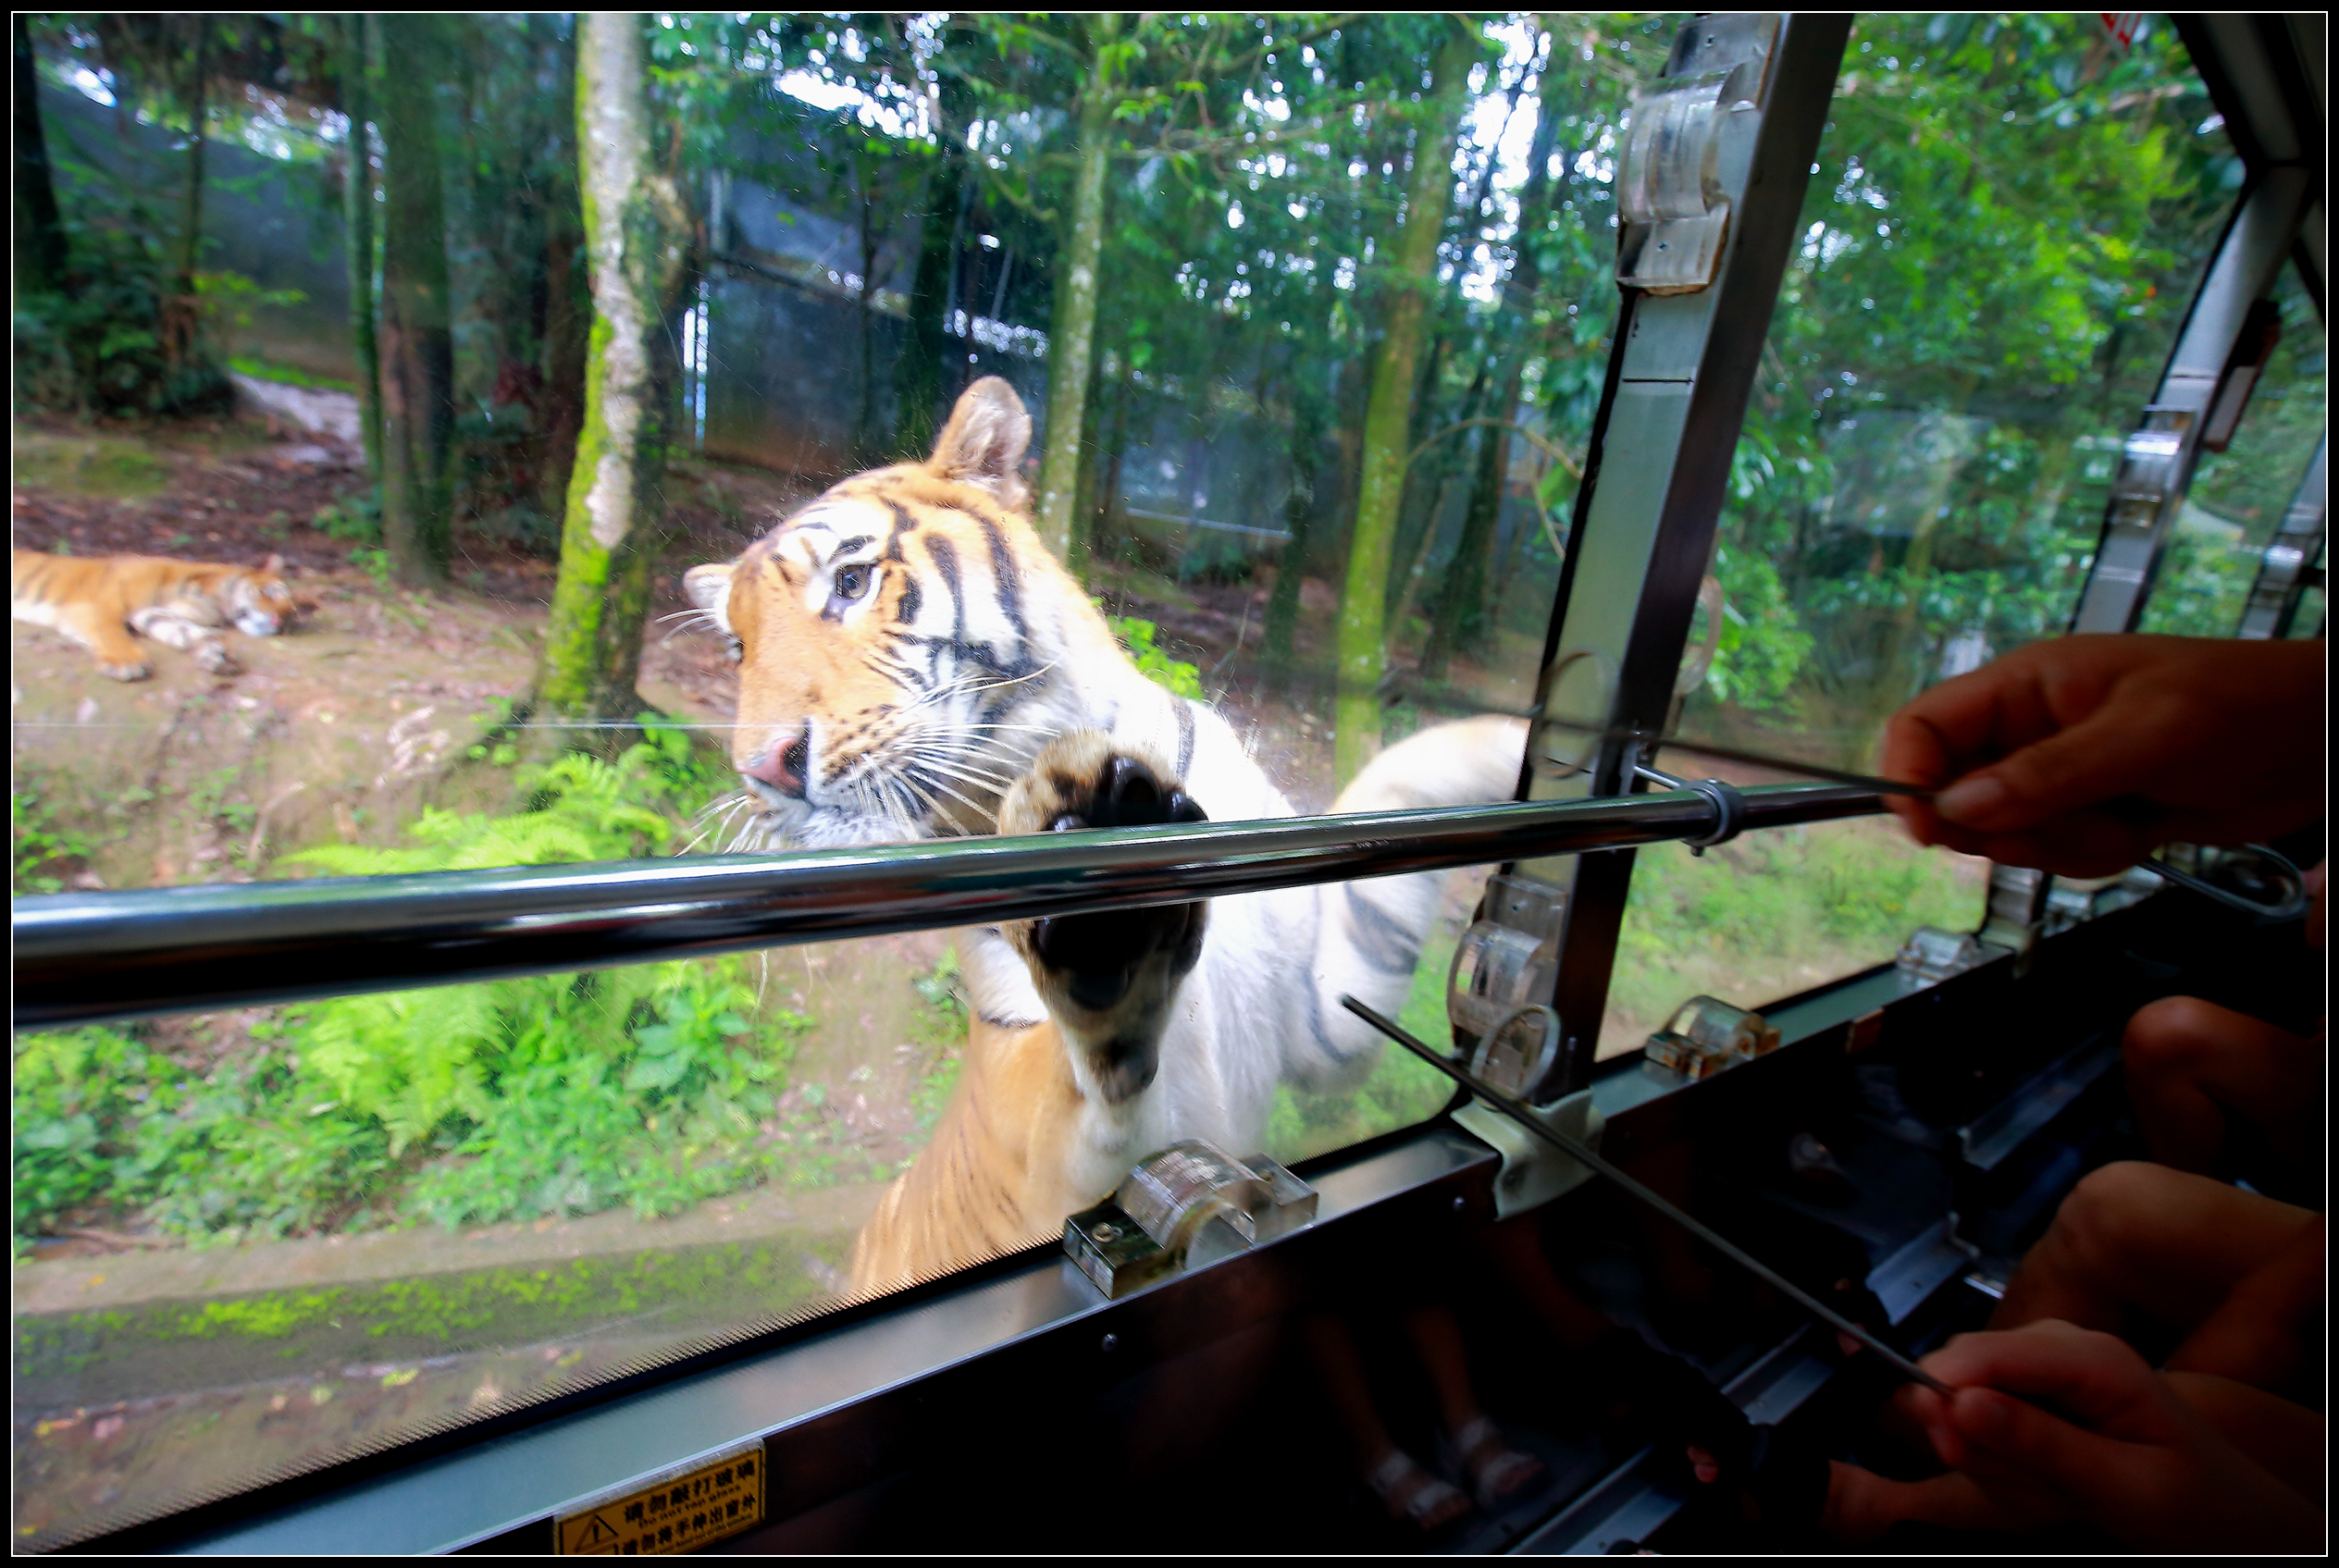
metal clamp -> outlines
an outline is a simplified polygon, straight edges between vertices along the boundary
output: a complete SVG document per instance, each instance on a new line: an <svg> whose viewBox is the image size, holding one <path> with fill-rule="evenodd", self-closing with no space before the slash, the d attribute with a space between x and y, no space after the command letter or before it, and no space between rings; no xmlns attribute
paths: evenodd
<svg viewBox="0 0 2339 1568"><path fill-rule="evenodd" d="M1748 811L1745 798L1734 785L1714 777L1687 780L1665 773L1645 762L1635 761L1632 773L1665 789L1688 791L1704 797L1714 810L1714 826L1702 836L1684 840L1694 856L1702 856L1704 849L1730 842L1742 831Z"/></svg>

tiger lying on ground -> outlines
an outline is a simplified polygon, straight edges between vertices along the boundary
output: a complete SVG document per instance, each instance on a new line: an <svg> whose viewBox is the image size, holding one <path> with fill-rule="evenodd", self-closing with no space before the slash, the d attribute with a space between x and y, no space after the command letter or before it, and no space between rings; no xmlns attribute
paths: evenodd
<svg viewBox="0 0 2339 1568"><path fill-rule="evenodd" d="M259 569L141 556L68 557L19 549L13 551L12 618L55 630L94 654L100 673L123 682L145 679L153 670L131 636L132 631L194 656L198 663L214 674L231 674L238 668L217 629L231 624L250 636L272 636L282 630L293 609L291 594L280 575L281 559L272 554Z"/></svg>
<svg viewBox="0 0 2339 1568"><path fill-rule="evenodd" d="M983 378L962 395L931 458L849 477L756 541L735 562L694 567L685 578L692 602L732 638L742 667L732 756L758 813L742 840L817 847L935 835L1293 815L1227 722L1204 703L1178 698L1139 673L1083 591L1032 531L1019 473L1032 426L1020 399L1003 379ZM1337 1089L1362 1080L1380 1040L1337 1003L1344 992L1392 1013L1402 1004L1439 891L1435 875L1417 875L963 931L959 949L973 1017L959 1079L927 1149L886 1193L853 1249L850 1289L874 1292L1052 1236L1069 1215L1107 1195L1136 1160L1181 1138L1204 1137L1236 1154L1261 1146L1278 1083ZM1428 730L1384 752L1339 796L1336 813L1506 799L1520 770L1524 724L1492 717Z"/></svg>

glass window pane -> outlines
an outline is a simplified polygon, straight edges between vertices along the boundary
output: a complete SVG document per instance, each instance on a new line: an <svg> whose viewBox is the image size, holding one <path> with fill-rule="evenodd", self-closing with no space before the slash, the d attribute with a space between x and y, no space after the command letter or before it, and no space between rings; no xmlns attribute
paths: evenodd
<svg viewBox="0 0 2339 1568"><path fill-rule="evenodd" d="M2171 27L2155 19L2123 54L2089 16L1862 15L1855 24L1735 463L1712 568L1724 601L1718 623L1699 612L1689 665L1704 669L1679 720L1685 733L1838 767L1870 769L1884 721L1922 686L2066 626L2099 532L2113 455L2146 402L2239 183L2242 170ZM1915 924L1978 925L1985 886L1979 868L1918 850L1881 824L1849 824L1689 858L1684 850L1644 851L1634 883L1600 1051L1612 1056L1640 1048L1652 1019L1702 989L1749 1006L1888 958ZM1685 753L1665 765L1702 772Z"/></svg>
<svg viewBox="0 0 2339 1568"><path fill-rule="evenodd" d="M1377 757L1446 721L1528 703L1615 313L1610 188L1618 122L1682 19L1615 15L1484 20L1470 40L1436 17L1145 16L1128 64L1084 17L829 18L674 13L614 24L556 17L186 16L131 36L75 17L31 19L57 266L19 287L14 541L56 606L14 626L15 890L29 895L703 854L985 830L1049 735L1177 714L1213 735L1189 771L1175 727L1142 738L1219 817L1330 810L1358 777L1406 785L1408 804L1507 797L1516 762L1423 780ZM19 1506L36 1536L489 1409L730 1329L831 1304L863 1218L945 1122L977 1029L965 932L19 1038ZM1378 1049L1342 1073L1278 1067L1245 1114L1278 1157L1303 1159L1433 1115L1443 1081ZM947 478L968 504L896 555L830 532L810 603L764 583L764 623L685 581L871 497L873 541ZM1440 1037L1446 971L1484 873L1427 892L1361 966L1418 1034ZM574 94L636 116L641 179L591 210L669 228L684 268L625 272L589 225ZM629 342L646 356L628 449L611 367ZM75 620L72 583L95 580L158 595ZM999 439L946 434L962 395L988 377L1008 391L969 406ZM885 751L871 726L984 698ZM646 68L593 77L579 58L608 46ZM1092 144L1081 115L1122 93Z"/></svg>

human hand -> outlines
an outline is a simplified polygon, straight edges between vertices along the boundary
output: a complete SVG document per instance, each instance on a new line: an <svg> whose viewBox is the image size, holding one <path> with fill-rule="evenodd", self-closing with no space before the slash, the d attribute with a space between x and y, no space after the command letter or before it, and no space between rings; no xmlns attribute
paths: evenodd
<svg viewBox="0 0 2339 1568"><path fill-rule="evenodd" d="M1892 779L1944 789L1930 801L1899 797L1889 803L1919 842L2070 876L2109 875L2136 862L2155 846L2172 841L2229 844L2269 838L2315 821L2322 813L2324 675L2321 641L2254 642L2126 635L2083 635L2035 643L1927 690L1895 714L1887 728L1881 771Z"/></svg>
<svg viewBox="0 0 2339 1568"><path fill-rule="evenodd" d="M1971 1478L1991 1500L2030 1520L2085 1519L2129 1544L2163 1550L2268 1551L2321 1550L2323 1513L2201 1422L2135 1351L2116 1337L2044 1319L2013 1330L1962 1335L1924 1360L1924 1367L1956 1390L1948 1398L1913 1385L1897 1397L1924 1429L1941 1461Z"/></svg>

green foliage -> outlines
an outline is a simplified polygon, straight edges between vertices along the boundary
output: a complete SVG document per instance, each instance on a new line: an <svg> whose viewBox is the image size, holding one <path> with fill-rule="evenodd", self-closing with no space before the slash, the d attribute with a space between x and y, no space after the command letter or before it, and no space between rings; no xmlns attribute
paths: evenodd
<svg viewBox="0 0 2339 1568"><path fill-rule="evenodd" d="M1176 696L1196 699L1205 698L1196 664L1174 659L1155 646L1157 623L1143 619L1108 617L1108 624L1124 644L1140 672Z"/></svg>
<svg viewBox="0 0 2339 1568"><path fill-rule="evenodd" d="M353 1211L388 1164L381 1132L332 1105L306 1105L289 1060L272 1050L256 1051L198 1078L126 1032L88 1028L61 1033L19 1035L15 1046L14 1221L19 1246L84 1204L144 1215L164 1231L196 1237L220 1234L277 1236L323 1226Z"/></svg>
<svg viewBox="0 0 2339 1568"><path fill-rule="evenodd" d="M297 367L244 354L228 356L228 369L264 381L312 389L355 392L356 385L340 378L317 375ZM297 302L298 290L286 290L293 299L265 301L273 303Z"/></svg>
<svg viewBox="0 0 2339 1568"><path fill-rule="evenodd" d="M12 887L17 894L59 892L64 884L51 870L56 864L88 856L93 846L78 832L57 821L54 804L44 795L47 785L29 770L19 772L12 794Z"/></svg>
<svg viewBox="0 0 2339 1568"><path fill-rule="evenodd" d="M1299 1160L1429 1119L1439 1113L1452 1097L1451 1081L1399 1047L1382 1046L1365 1081L1350 1093L1317 1094L1285 1085L1279 1087L1270 1117L1266 1152L1284 1162ZM1398 1021L1417 1038L1436 1044L1452 1037L1446 1013L1446 985L1457 940L1453 932L1440 929L1426 942Z"/></svg>
<svg viewBox="0 0 2339 1568"><path fill-rule="evenodd" d="M809 1019L783 1010L761 1015L736 957L328 1000L254 1024L250 1041L197 1075L129 1034L93 1029L17 1040L17 1234L33 1234L81 1204L143 1216L164 1231L193 1237L288 1234L339 1224L363 1213L461 1223L628 1205L650 1215L799 1170L801 1153L782 1143L776 1096ZM503 817L426 809L405 848L322 846L285 858L330 871L368 874L638 857L670 843L680 817L728 780L683 729L646 712L642 738L612 763L573 753L514 774L526 809ZM18 794L19 877L58 853L35 796ZM230 820L231 769L197 784L197 809ZM816 1131L817 1104L798 1130Z"/></svg>
<svg viewBox="0 0 2339 1568"><path fill-rule="evenodd" d="M1948 858L1893 838L1874 823L1781 830L1741 839L1696 858L1681 846L1657 846L1638 852L1611 989L1610 1011L1635 1019L1655 1019L1697 991L1709 989L1739 1005L1755 1006L1889 957L1916 925L1971 930L1980 920L1980 895ZM1748 994L1749 984L1769 990Z"/></svg>
<svg viewBox="0 0 2339 1568"><path fill-rule="evenodd" d="M645 736L611 763L578 752L514 771L515 790L527 808L514 815L463 814L427 805L405 831L419 843L408 848L323 844L285 856L281 861L348 876L636 858L662 849L674 839L678 819L729 784L717 763L693 748L687 731L647 712L640 716Z"/></svg>
<svg viewBox="0 0 2339 1568"><path fill-rule="evenodd" d="M379 492L369 490L360 494L342 497L314 512L312 525L328 537L355 542L364 545L378 545L381 536Z"/></svg>
<svg viewBox="0 0 2339 1568"><path fill-rule="evenodd" d="M1845 60L1733 473L1716 562L1733 611L1704 698L1743 710L1841 722L1844 759L1861 761L1878 721L1933 678L1952 638L1972 638L1996 652L2063 629L2088 563L2119 437L2147 398L2240 168L2170 26L2154 20L2130 52L2109 50L2089 17L1863 14Z"/></svg>
<svg viewBox="0 0 2339 1568"><path fill-rule="evenodd" d="M22 405L121 417L177 415L221 411L232 401L232 387L214 364L182 346L192 324L167 318L167 274L150 235L108 226L95 213L68 210L65 220L73 255L67 290L18 294L13 314L16 395Z"/></svg>
<svg viewBox="0 0 2339 1568"><path fill-rule="evenodd" d="M394 570L390 553L385 548L359 546L350 550L349 559L352 564L365 572L379 588L386 590L391 586Z"/></svg>
<svg viewBox="0 0 2339 1568"><path fill-rule="evenodd" d="M789 1173L786 1156L765 1134L791 1056L811 1020L783 1010L752 1024L757 1002L736 958L327 1001L254 1028L254 1044L197 1077L130 1034L101 1029L19 1036L16 1048L15 1227L21 1241L84 1204L142 1216L161 1230L194 1239L275 1236L328 1228L366 1212L459 1224L628 1206L650 1216Z"/></svg>
<svg viewBox="0 0 2339 1568"><path fill-rule="evenodd" d="M920 1147L928 1140L954 1089L960 1068L971 1017L959 973L956 948L947 948L930 971L912 977L911 982L923 1003L912 1024L922 1057L909 1097L914 1123L907 1141Z"/></svg>
<svg viewBox="0 0 2339 1568"><path fill-rule="evenodd" d="M130 1080L145 1078L146 1052L135 1042L110 1030L92 1027L56 1034L17 1035L13 1054L13 1214L18 1236L32 1234L64 1212L88 1201L108 1185L111 1168L102 1150L104 1130L119 1125L137 1109Z"/></svg>

